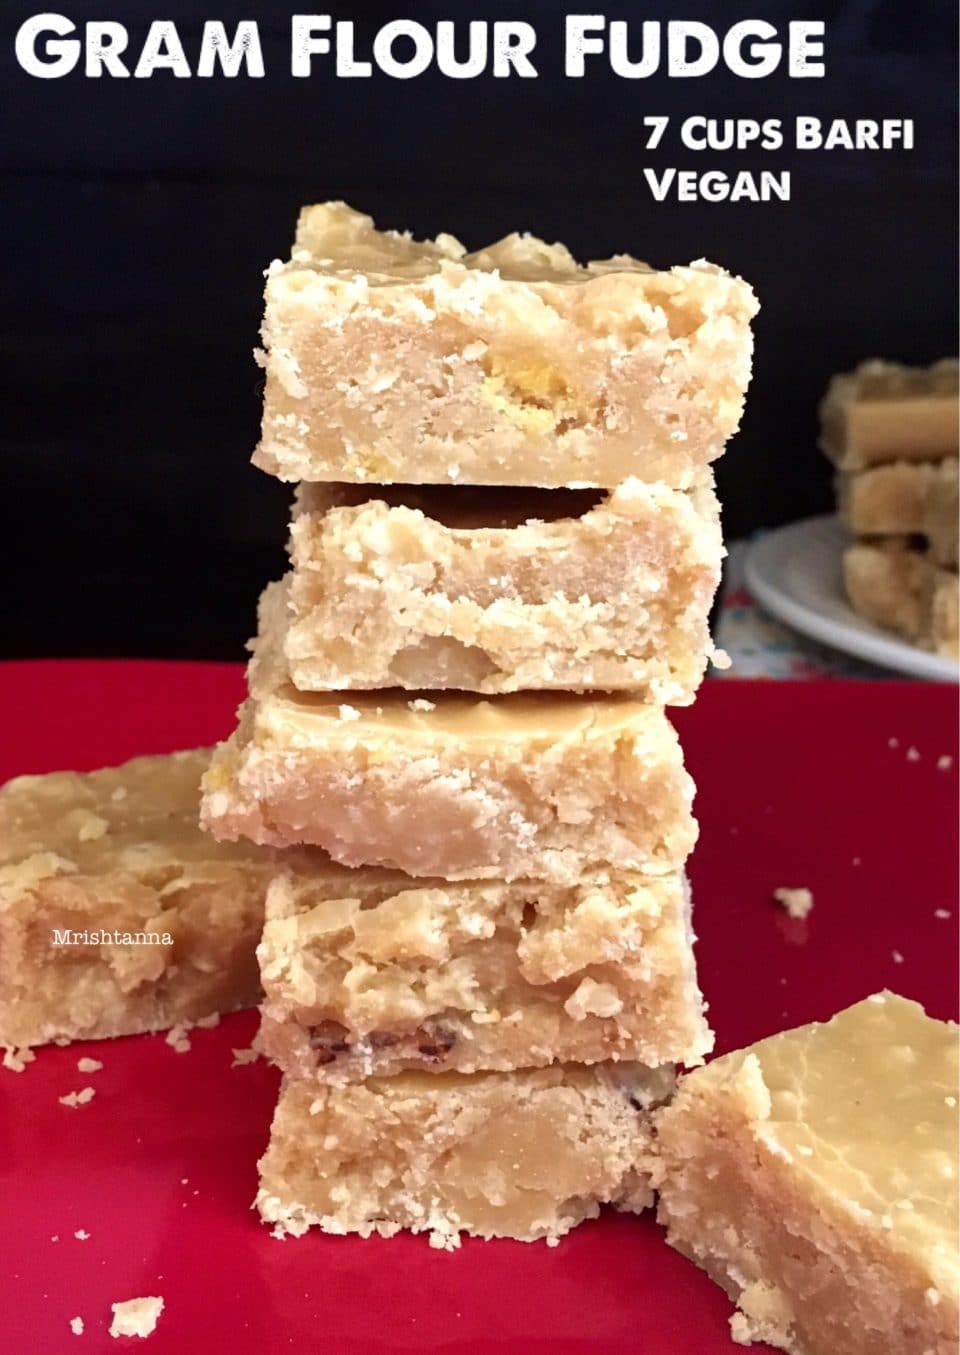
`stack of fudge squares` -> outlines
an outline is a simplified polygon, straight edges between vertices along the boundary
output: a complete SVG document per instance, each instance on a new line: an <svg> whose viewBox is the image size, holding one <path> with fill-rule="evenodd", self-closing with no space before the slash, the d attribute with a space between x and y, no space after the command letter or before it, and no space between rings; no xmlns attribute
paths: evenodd
<svg viewBox="0 0 960 1355"><path fill-rule="evenodd" d="M675 1064L700 1064L712 1043L696 979L685 861L694 844L693 787L665 707L692 701L712 652L707 622L724 552L710 466L738 425L750 372L754 295L744 282L705 262L660 272L625 256L580 266L564 247L517 234L471 255L450 235L426 243L386 231L341 203L304 209L291 259L267 272L263 435L255 463L297 486L287 578L265 590L238 728L216 752L204 780L202 824L221 841L249 840L275 850L259 956L264 992L260 1046L285 1073L269 1146L260 1166L259 1211L283 1232L429 1232L435 1245L454 1246L460 1234L554 1239L607 1202L638 1211L651 1203L650 1111L671 1095Z"/></svg>
<svg viewBox="0 0 960 1355"><path fill-rule="evenodd" d="M855 371L834 376L821 405L821 446L837 468L838 512L855 537L844 555L844 582L851 605L864 617L935 653L958 658L958 541L960 537L960 511L958 507L958 456L960 452L960 415L957 359L944 359L924 369L875 359L862 363Z"/></svg>

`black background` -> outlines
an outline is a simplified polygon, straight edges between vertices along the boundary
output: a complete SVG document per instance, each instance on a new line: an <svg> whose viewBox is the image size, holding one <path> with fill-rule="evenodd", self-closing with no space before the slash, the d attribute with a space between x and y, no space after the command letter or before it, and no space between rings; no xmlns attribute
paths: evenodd
<svg viewBox="0 0 960 1355"><path fill-rule="evenodd" d="M90 654L240 657L261 583L282 571L287 489L247 465L258 428L259 374L250 357L259 321L263 267L286 251L301 202L342 197L389 225L427 235L451 230L473 248L518 227L563 240L582 258L627 251L661 265L706 256L749 278L761 298L754 383L743 428L718 469L728 537L826 509L832 502L829 469L815 449L817 401L831 372L876 354L922 363L956 350L956 6L952 3L691 4L687 6L460 3L339 4L333 17L356 20L361 38L392 18L523 18L538 26L538 79L451 81L430 73L415 80L333 80L330 58L320 58L310 81L289 76L289 16L304 5L104 0L103 7L64 3L60 13L124 21L136 54L151 18L173 18L193 63L204 18L259 20L267 78L177 80L165 71L147 80L31 79L14 62L15 29L41 5L2 4L0 168L4 213L0 520L3 560L3 651L7 656ZM826 20L826 78L742 80L717 72L703 79L620 81L597 58L582 82L562 77L563 14L595 9L615 19L703 19L720 28L745 17ZM723 116L911 117L917 123L914 152L726 154L643 149L644 114ZM767 204L657 204L643 181L642 168L792 169L793 201Z"/></svg>

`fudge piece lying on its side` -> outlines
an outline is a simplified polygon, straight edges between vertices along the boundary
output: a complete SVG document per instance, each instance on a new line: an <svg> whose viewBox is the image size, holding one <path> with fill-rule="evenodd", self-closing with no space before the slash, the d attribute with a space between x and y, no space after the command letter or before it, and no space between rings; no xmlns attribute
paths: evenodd
<svg viewBox="0 0 960 1355"><path fill-rule="evenodd" d="M958 359L948 357L924 369L876 359L863 362L853 372L834 375L820 406L821 436L819 446L840 470L853 471L892 461L932 461L947 457L957 458L960 447L958 387Z"/></svg>
<svg viewBox="0 0 960 1355"><path fill-rule="evenodd" d="M658 1211L671 1243L708 1272L739 1305L730 1327L737 1341L763 1340L795 1355L954 1355L958 1346L958 1034L956 1026L928 1018L918 1004L881 992L827 1021L791 1030L725 1056L683 1078L673 1103L656 1115Z"/></svg>
<svg viewBox="0 0 960 1355"><path fill-rule="evenodd" d="M956 572L938 568L926 553L913 548L904 540L889 539L881 541L859 541L848 547L844 553L843 568L846 592L853 608L868 620L895 632L925 649L956 658L958 654L958 576Z"/></svg>

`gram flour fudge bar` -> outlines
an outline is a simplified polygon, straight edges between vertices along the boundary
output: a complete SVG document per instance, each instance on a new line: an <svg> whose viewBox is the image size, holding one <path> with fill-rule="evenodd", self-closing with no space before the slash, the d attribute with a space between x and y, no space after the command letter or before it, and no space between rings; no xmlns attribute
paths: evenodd
<svg viewBox="0 0 960 1355"><path fill-rule="evenodd" d="M408 1072L351 1086L320 1088L306 1081L284 1080L268 1147L260 1163L259 1212L280 1233L301 1234L314 1225L327 1232L392 1235L401 1229L429 1233L433 1246L456 1247L460 1234L530 1240L558 1237L608 1203L636 1213L652 1204L650 1111L671 1093L673 1070L615 1067L563 1067L468 1076Z"/></svg>
<svg viewBox="0 0 960 1355"><path fill-rule="evenodd" d="M956 1026L928 1018L919 1004L882 992L821 1023L786 1032L721 1058L683 1078L675 1100L657 1118L659 1213L671 1243L703 1267L739 1305L731 1329L737 1341L761 1340L796 1355L954 1355L958 1347L958 1034Z"/></svg>
<svg viewBox="0 0 960 1355"><path fill-rule="evenodd" d="M958 401L958 361L950 357L923 368L875 359L862 363L852 372L834 375L820 406L821 448L841 471L854 471L893 461L934 461L958 456L960 405Z"/></svg>
<svg viewBox="0 0 960 1355"><path fill-rule="evenodd" d="M99 1038L160 1029L255 1004L261 996L255 949L262 928L265 892L274 867L250 844L218 844L199 830L199 780L209 761L209 749L135 759L123 765L86 774L71 772L19 777L0 788L0 1045L27 1046L67 1039Z"/></svg>
<svg viewBox="0 0 960 1355"><path fill-rule="evenodd" d="M618 694L604 698L523 692L488 700L452 692L432 692L429 699L402 693L300 693L290 682L282 655L284 616L263 626L249 672L250 697L241 710L239 727L217 750L204 780L202 822L220 840L248 839L277 847L314 844L345 865L383 865L413 875L457 880L534 878L568 885L615 868L665 875L680 868L697 836L691 809L693 790L674 731L662 709Z"/></svg>
<svg viewBox="0 0 960 1355"><path fill-rule="evenodd" d="M751 363L750 322L757 308L750 286L706 261L660 271L624 255L582 266L564 246L517 234L472 254L449 234L427 242L376 228L370 218L338 202L303 209L290 262L272 264L267 277L261 361L266 374L261 442L254 458L259 467L286 480L487 485L614 487L631 476L683 489L700 480L739 424Z"/></svg>
<svg viewBox="0 0 960 1355"><path fill-rule="evenodd" d="M520 690L629 690L664 704L689 704L713 655L707 620L724 555L716 497L708 487L691 494L631 479L612 492L415 486L371 490L356 486L301 485L291 533L292 570L288 580L285 650L292 680L302 690L401 688L419 690L450 688L490 694Z"/></svg>
<svg viewBox="0 0 960 1355"><path fill-rule="evenodd" d="M912 547L908 540L891 538L886 540L859 541L846 548L843 559L844 584L851 606L864 617L935 653L954 657L958 656L958 614L960 610L957 571L938 568L927 552Z"/></svg>
<svg viewBox="0 0 960 1355"><path fill-rule="evenodd" d="M958 460L948 458L938 462L893 462L838 477L838 509L840 516L853 533L863 537L918 536L924 538L932 564L957 570L960 532L960 505L958 501Z"/></svg>
<svg viewBox="0 0 960 1355"><path fill-rule="evenodd" d="M369 867L352 870L330 863L279 873L268 889L265 930L258 952L264 989L259 1047L290 1076L327 1084L413 1070L473 1072L624 1059L652 1066L676 1062L697 1064L712 1045L694 970L688 886L681 876L650 877L620 871L594 884L555 885L539 882L417 880Z"/></svg>

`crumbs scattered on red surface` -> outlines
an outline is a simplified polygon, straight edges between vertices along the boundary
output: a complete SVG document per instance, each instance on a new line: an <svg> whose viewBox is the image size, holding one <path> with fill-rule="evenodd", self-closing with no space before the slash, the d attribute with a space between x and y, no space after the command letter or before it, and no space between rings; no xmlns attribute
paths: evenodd
<svg viewBox="0 0 960 1355"><path fill-rule="evenodd" d="M78 1091L71 1092L64 1096L58 1098L60 1104L73 1108L89 1103L94 1097L96 1093L93 1087L87 1086Z"/></svg>
<svg viewBox="0 0 960 1355"><path fill-rule="evenodd" d="M772 891L773 898L782 905L789 916L794 919L805 919L813 908L814 904L813 894L810 889L802 887L793 888L787 887L780 887Z"/></svg>

